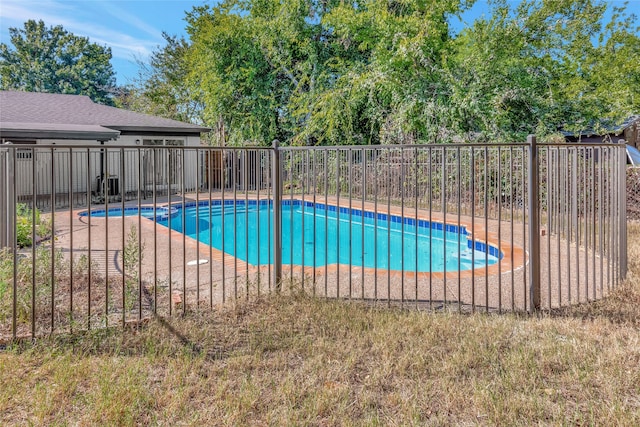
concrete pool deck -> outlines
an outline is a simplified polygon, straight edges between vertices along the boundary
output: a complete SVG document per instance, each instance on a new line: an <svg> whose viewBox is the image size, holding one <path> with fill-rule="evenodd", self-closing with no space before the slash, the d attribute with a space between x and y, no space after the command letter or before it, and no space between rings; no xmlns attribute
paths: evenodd
<svg viewBox="0 0 640 427"><path fill-rule="evenodd" d="M87 253L91 246L92 259L96 264L95 274L112 277L124 277L131 272L124 271L121 255L132 226L138 228L144 254L139 267L143 283L157 295L156 308L163 313L173 304L190 307L216 305L252 294L269 292L274 288L272 267L257 267L156 223L150 219L133 216L107 219L80 217L78 213L87 209L67 210L55 212L56 239L54 245L75 258ZM498 263L471 271L443 273L414 273L357 267L346 264L316 267L283 267L283 290L293 283L319 296L377 301L381 304L402 303L412 306L437 308L452 305L467 310L473 307L479 310L525 310L528 303L528 258L526 250L526 226L521 222L488 220L461 215L459 224L465 226L475 239L500 248L505 257ZM606 279L611 273L603 257L558 237L547 234L541 237L541 307L557 306L599 298L607 291ZM374 203L353 200L318 197L316 202L374 212ZM405 217L442 222L444 215L440 212L404 207ZM402 215L402 207L379 204L376 212ZM209 193L199 195L191 194L185 196L184 203L209 200ZM458 225L458 215L447 213L446 224ZM181 196L171 196L171 204L183 204ZM243 195L237 200L257 200L257 195ZM294 200L314 201L308 196L293 195ZM165 206L169 201L165 198L157 198L158 205ZM122 203L109 203L110 208L122 207ZM220 200L221 194L214 193L211 200ZM128 201L125 207L138 206Z"/></svg>

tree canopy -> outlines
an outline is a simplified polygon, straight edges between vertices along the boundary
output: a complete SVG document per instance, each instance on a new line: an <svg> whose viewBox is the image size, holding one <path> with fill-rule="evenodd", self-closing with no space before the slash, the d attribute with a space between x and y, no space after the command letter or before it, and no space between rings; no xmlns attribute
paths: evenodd
<svg viewBox="0 0 640 427"><path fill-rule="evenodd" d="M560 129L581 130L603 119L619 120L640 111L640 30L635 16L626 14L624 7L613 9L609 22L604 22L607 5L597 0L523 0L517 4L504 0L491 1L491 14L481 17L456 35L450 26L474 1L460 0L225 0L214 6L195 7L186 17L189 41L166 37L167 45L158 50L152 60L150 77L137 89L151 100L186 114L218 130L215 137L226 144L258 143L267 145L275 138L290 144L364 144L445 142L455 140L522 140L526 134L552 135Z"/></svg>
<svg viewBox="0 0 640 427"><path fill-rule="evenodd" d="M91 43L88 38L76 36L66 31L62 26L46 27L43 21L28 20L24 25L24 29L14 28L9 29L12 48L4 43L0 43L0 89L39 92L86 95L96 102L107 105L113 105L111 94L115 86L115 75L110 62L112 57L110 48Z"/></svg>

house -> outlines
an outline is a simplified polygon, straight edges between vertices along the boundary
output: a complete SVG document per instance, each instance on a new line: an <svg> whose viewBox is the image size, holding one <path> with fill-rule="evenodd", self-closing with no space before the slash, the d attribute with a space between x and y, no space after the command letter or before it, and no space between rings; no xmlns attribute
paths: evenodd
<svg viewBox="0 0 640 427"><path fill-rule="evenodd" d="M601 131L587 130L578 133L564 132L563 133L567 142L617 142L622 138L630 145L640 149L640 115L634 115L629 117L622 123L614 125L604 122L600 124Z"/></svg>
<svg viewBox="0 0 640 427"><path fill-rule="evenodd" d="M0 142L22 145L16 154L15 180L17 198L46 196L52 194L90 194L122 198L139 191L149 189L173 191L196 188L201 171L188 165L198 164L196 150L152 150L158 146L196 147L200 145L200 133L209 132L209 128L97 104L87 96L13 91L0 91ZM69 148L54 149L37 146L54 144L93 146L85 151L72 152ZM109 149L110 145L131 146L131 150Z"/></svg>

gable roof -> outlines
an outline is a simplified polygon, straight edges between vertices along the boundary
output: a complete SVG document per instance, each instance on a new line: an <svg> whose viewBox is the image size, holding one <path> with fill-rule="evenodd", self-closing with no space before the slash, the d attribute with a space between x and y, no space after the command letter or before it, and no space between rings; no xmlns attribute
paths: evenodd
<svg viewBox="0 0 640 427"><path fill-rule="evenodd" d="M35 138L88 139L107 140L116 138L122 132L157 132L175 135L197 135L202 132L208 132L209 128L94 103L88 96L32 92L0 91L0 137L8 138L17 136Z"/></svg>

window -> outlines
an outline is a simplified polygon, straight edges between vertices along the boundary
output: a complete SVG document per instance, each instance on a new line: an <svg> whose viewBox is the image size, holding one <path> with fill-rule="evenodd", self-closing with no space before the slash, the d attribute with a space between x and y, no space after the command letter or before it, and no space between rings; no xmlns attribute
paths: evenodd
<svg viewBox="0 0 640 427"><path fill-rule="evenodd" d="M164 140L162 139L144 139L143 141L143 145L146 146L151 146L164 145Z"/></svg>
<svg viewBox="0 0 640 427"><path fill-rule="evenodd" d="M164 150L154 149L151 147L172 146L184 146L184 139L143 139L143 145L150 148L144 152L144 174L146 186L166 186L169 188L181 188L182 184L181 180L182 176L182 149L172 149Z"/></svg>
<svg viewBox="0 0 640 427"><path fill-rule="evenodd" d="M162 145L171 146L183 146L184 144L184 140L182 139L143 139L143 145L150 146L164 146Z"/></svg>
<svg viewBox="0 0 640 427"><path fill-rule="evenodd" d="M32 158L32 150L28 149L18 149L16 153L16 159L19 160L31 160Z"/></svg>

